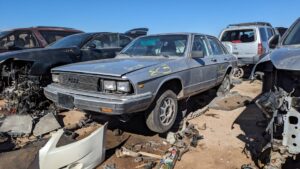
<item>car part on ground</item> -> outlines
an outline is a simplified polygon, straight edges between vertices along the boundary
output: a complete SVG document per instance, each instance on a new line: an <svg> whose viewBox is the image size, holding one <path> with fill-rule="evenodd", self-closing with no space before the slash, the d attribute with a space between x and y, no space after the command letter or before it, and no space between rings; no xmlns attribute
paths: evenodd
<svg viewBox="0 0 300 169"><path fill-rule="evenodd" d="M0 129L0 133L5 133L9 135L14 136L30 135L32 131L33 123L33 118L29 115L12 115L6 117L1 125Z"/></svg>
<svg viewBox="0 0 300 169"><path fill-rule="evenodd" d="M58 147L56 147L59 140L64 132L62 129L53 134L50 139L44 147L40 149L39 154L39 167L42 169L57 169L61 168L78 169L76 168L85 169L90 169L94 168L104 161L105 157L105 136L107 125L107 124L101 127L95 131L85 138L70 144Z"/></svg>
<svg viewBox="0 0 300 169"><path fill-rule="evenodd" d="M33 135L37 137L50 132L58 129L62 127L61 126L58 122L54 114L50 112L45 115L46 116L41 117L37 123L36 124L33 131Z"/></svg>
<svg viewBox="0 0 300 169"><path fill-rule="evenodd" d="M52 73L56 80L44 89L45 96L54 102L57 106L68 109L78 108L83 110L97 112L110 115L127 115L139 112L146 112L146 123L151 130L159 133L163 133L169 130L174 124L176 119L183 115L177 111L178 100L187 98L221 85L222 91L218 92L225 94L230 89L231 85L230 77L233 71L237 66L237 61L235 57L229 54L221 43L214 37L206 35L193 33L174 33L172 34L163 34L140 37L134 41L122 51L116 58L69 65L52 69ZM87 79L90 83L86 84ZM209 46L212 48L205 48Z"/></svg>
<svg viewBox="0 0 300 169"><path fill-rule="evenodd" d="M221 110L230 111L238 108L243 107L249 104L250 104L253 99L247 96L244 96L240 94L237 92L231 92L224 96L220 96L215 98L209 103L208 107L211 109Z"/></svg>
<svg viewBox="0 0 300 169"><path fill-rule="evenodd" d="M138 31L139 29L135 30L128 35L120 33L110 33L106 32L92 33L82 33L66 37L57 41L46 48L40 49L31 49L0 54L0 92L1 97L8 101L6 108L10 113L15 113L22 114L26 113L31 114L37 114L49 106L49 101L44 97L43 88L51 82L52 78L49 70L54 67L72 63L93 60L112 58L124 47L133 40L133 36L145 35L148 29L142 28L144 34ZM72 81L71 84L77 83L76 81ZM134 34L136 31L138 35Z"/></svg>

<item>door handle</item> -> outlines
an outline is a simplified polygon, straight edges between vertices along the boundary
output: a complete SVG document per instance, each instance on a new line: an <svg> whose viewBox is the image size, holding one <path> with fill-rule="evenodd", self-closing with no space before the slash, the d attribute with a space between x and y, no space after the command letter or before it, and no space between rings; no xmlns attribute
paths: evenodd
<svg viewBox="0 0 300 169"><path fill-rule="evenodd" d="M218 60L216 58L212 58L211 60L212 62L216 62Z"/></svg>
<svg viewBox="0 0 300 169"><path fill-rule="evenodd" d="M229 61L229 58L224 58L225 61Z"/></svg>

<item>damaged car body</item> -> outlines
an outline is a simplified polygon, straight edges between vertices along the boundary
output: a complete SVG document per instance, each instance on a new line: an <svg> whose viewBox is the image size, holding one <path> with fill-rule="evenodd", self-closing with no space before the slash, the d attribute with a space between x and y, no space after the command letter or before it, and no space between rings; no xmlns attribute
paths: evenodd
<svg viewBox="0 0 300 169"><path fill-rule="evenodd" d="M274 51L264 57L255 67L252 73L252 78L254 78L254 74L263 78L263 95L255 102L263 111L269 122L266 130L270 137L268 143L263 151L270 151L268 160L265 166L266 169L280 169L286 161L288 157L298 160L300 152L300 82L299 84L300 76L300 17L288 30L280 42L278 36L271 38L269 42L270 47L278 47Z"/></svg>
<svg viewBox="0 0 300 169"><path fill-rule="evenodd" d="M60 169L64 168L71 169L92 169L96 167L104 161L106 148L105 149L107 123L95 131L85 138L69 144L57 147L57 145L61 137L64 133L63 128L54 133L50 139L46 144L46 145L39 150L39 168L44 169Z"/></svg>
<svg viewBox="0 0 300 169"><path fill-rule="evenodd" d="M156 132L161 133L168 131L173 125L178 116L178 100L194 95L218 86L218 93L223 94L229 91L230 87L230 78L232 70L236 68L237 64L236 58L228 53L224 46L214 37L206 35L190 33L175 33L173 34L164 34L145 36L138 38L129 44L116 58L96 61L72 64L52 69L52 75L53 83L44 88L44 92L46 97L54 102L59 107L69 109L78 108L86 111L90 111L102 113L110 115L127 115L138 112L146 112L146 123L149 129Z"/></svg>
<svg viewBox="0 0 300 169"><path fill-rule="evenodd" d="M144 28L139 29L134 29L125 33L112 33L108 32L92 33L82 33L69 36L59 40L45 48L41 49L31 49L6 53L0 54L0 63L1 77L0 88L2 97L7 100L6 108L8 112L21 114L28 113L35 114L49 106L50 102L43 96L43 87L52 82L50 70L54 67L72 63L93 60L112 58L116 56L117 53L137 36L143 35L147 34L148 29Z"/></svg>

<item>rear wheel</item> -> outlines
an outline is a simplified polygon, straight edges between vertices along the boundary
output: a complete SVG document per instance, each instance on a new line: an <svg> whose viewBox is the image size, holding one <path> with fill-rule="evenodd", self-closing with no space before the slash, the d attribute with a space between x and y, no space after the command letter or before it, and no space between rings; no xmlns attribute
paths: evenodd
<svg viewBox="0 0 300 169"><path fill-rule="evenodd" d="M166 90L159 96L158 97L156 101L152 107L152 110L148 110L151 112L147 114L146 121L146 123L149 129L155 132L159 133L163 133L169 130L173 126L175 121L177 117L178 109L178 103L176 94L172 91L170 90Z"/></svg>
<svg viewBox="0 0 300 169"><path fill-rule="evenodd" d="M223 96L227 94L228 93L229 93L231 87L231 83L229 75L228 74L224 77L223 81L219 87L217 91L217 96Z"/></svg>

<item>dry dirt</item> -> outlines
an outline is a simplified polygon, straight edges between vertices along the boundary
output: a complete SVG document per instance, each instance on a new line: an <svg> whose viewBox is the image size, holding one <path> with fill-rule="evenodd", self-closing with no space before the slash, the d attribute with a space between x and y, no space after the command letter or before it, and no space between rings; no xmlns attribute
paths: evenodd
<svg viewBox="0 0 300 169"><path fill-rule="evenodd" d="M262 118L260 110L253 104L248 104L247 106L241 107L231 111L217 110L210 109L200 116L190 121L201 129L200 132L204 139L200 140L197 147L192 149L187 153L183 155L182 160L176 163L175 169L240 169L242 164L253 164L253 160L242 151L249 139L255 140L259 139L264 129L256 126L256 122ZM120 122L115 119L107 117L101 117L95 116L99 124L103 124L107 121L109 121L107 136L107 144L106 161L96 169L102 169L105 164L116 164L116 169L131 169L140 164L135 162L133 158L117 158L114 153L116 149L122 146L131 147L136 144L159 143L154 149L145 149L144 151L158 154L162 154L166 150L168 146L163 144L165 136L155 134L149 131L146 127L143 121L143 116L137 117L125 123ZM24 163L25 158L21 158L25 156L27 161L32 161L38 149L31 148L27 151L21 150L10 153L0 153L0 162L0 168L17 168L25 165L19 165ZM261 82L257 81L251 83L245 81L233 88L233 91L237 91L242 95L254 98L261 93ZM73 111L60 114L65 125L71 125L83 118L85 114L77 111ZM190 112L195 112L207 104L202 104L202 99L207 97L204 95L192 98L193 102L187 105ZM77 134L82 138L90 133L97 128L97 125L93 125L84 129L77 130ZM124 130L124 133L120 136L115 136L112 130L117 128ZM1 165L5 161L1 161L1 157L7 160L5 165ZM3 103L0 100L0 105ZM21 157L18 159L17 156ZM13 163L13 165L8 164Z"/></svg>

